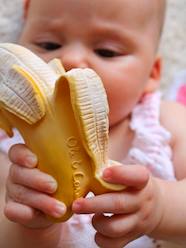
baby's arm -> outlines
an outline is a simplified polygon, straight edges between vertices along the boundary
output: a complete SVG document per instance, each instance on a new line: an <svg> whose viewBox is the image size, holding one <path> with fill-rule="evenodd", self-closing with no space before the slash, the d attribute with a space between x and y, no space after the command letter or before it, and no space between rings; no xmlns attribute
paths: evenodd
<svg viewBox="0 0 186 248"><path fill-rule="evenodd" d="M57 185L54 179L50 176L40 171L36 168L37 161L29 150L23 145L15 145L10 151L9 156L12 163L10 167L6 184L6 202L4 212L5 215L1 214L0 219L0 247L12 247L16 248L29 247L43 248L42 247L53 248L57 247L59 241L60 231L61 229L60 224L53 224L46 218L46 214L55 217L63 215L65 211L64 204L60 203L62 207L59 214L59 203L54 198L50 196L56 189ZM4 192L1 192L1 199L4 203Z"/></svg>
<svg viewBox="0 0 186 248"><path fill-rule="evenodd" d="M176 103L170 102L164 102L162 105L161 120L163 125L171 132L172 136L172 140L173 160L175 171L176 177L178 181L170 183L162 181L162 188L164 191L164 206L165 208L163 217L161 222L156 232L154 232L155 236L157 235L161 238L167 238L169 239L185 245L186 241L186 130L185 126L186 122L186 108Z"/></svg>
<svg viewBox="0 0 186 248"><path fill-rule="evenodd" d="M175 169L176 177L179 180L186 178L186 127L185 129L186 121L186 110L185 106L183 106L177 103L171 102L164 102L162 105L161 118L162 124L171 132L172 136L172 140L171 144L173 152L173 161Z"/></svg>

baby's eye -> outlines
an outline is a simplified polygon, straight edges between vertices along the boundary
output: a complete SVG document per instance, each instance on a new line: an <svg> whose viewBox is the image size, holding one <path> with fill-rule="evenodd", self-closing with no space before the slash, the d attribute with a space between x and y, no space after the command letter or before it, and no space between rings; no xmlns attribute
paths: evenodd
<svg viewBox="0 0 186 248"><path fill-rule="evenodd" d="M98 56L108 58L117 57L115 56L120 56L121 54L120 53L113 50L107 49L96 49L95 52Z"/></svg>
<svg viewBox="0 0 186 248"><path fill-rule="evenodd" d="M62 47L61 46L59 43L51 42L38 42L37 45L42 48L48 51L51 51L56 50Z"/></svg>

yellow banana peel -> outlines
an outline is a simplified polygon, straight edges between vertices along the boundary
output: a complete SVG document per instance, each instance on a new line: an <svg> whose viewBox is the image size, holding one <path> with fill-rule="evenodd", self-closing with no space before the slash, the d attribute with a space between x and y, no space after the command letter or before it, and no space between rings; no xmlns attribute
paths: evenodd
<svg viewBox="0 0 186 248"><path fill-rule="evenodd" d="M12 128L17 128L21 134L26 144L38 157L38 169L51 175L58 181L58 188L54 195L55 198L65 203L67 207L67 212L63 217L53 220L57 222L61 221L65 221L71 217L72 213L71 207L74 200L80 197L84 197L90 191L96 194L112 191L123 190L125 186L106 183L101 177L103 169L109 166L108 153L107 155L108 143L108 107L106 95L102 82L96 73L90 69L72 69L66 73L59 59L53 60L47 64L29 50L18 45L3 42L0 46L0 127L4 129L11 138L12 134Z"/></svg>

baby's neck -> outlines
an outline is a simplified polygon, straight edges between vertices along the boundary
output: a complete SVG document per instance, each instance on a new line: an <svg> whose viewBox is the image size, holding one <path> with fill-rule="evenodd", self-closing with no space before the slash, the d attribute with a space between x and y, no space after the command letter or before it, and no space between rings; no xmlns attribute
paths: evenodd
<svg viewBox="0 0 186 248"><path fill-rule="evenodd" d="M117 125L111 128L109 132L109 158L120 162L126 157L130 148L131 147L134 135L133 131L129 128L130 118L128 118L126 119Z"/></svg>

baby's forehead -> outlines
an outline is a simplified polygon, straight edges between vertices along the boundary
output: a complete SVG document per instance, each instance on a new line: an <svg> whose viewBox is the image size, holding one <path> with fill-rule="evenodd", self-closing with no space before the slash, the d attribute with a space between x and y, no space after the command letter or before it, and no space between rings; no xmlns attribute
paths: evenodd
<svg viewBox="0 0 186 248"><path fill-rule="evenodd" d="M124 17L122 18L126 18L125 17L126 12L129 17L130 15L131 22L135 23L136 21L139 25L140 26L145 27L147 26L154 29L154 32L158 31L157 32L158 37L160 36L161 32L164 22L165 13L166 9L166 0L125 0L121 1L122 6L120 10Z"/></svg>
<svg viewBox="0 0 186 248"><path fill-rule="evenodd" d="M147 28L153 28L154 30L155 31L161 29L158 27L162 25L161 19L161 15L163 15L163 12L161 12L161 8L163 0L117 0L115 1L109 1L110 5L109 7L109 3L105 9L105 12L109 12L110 14L109 18L114 21L117 21L123 23L123 25L127 25L128 28L137 28L142 31ZM103 12L104 11L100 11L100 16Z"/></svg>
<svg viewBox="0 0 186 248"><path fill-rule="evenodd" d="M132 18L130 19L134 21L132 22L139 21L144 24L152 21L150 20L155 20L160 15L162 3L164 0L122 0L118 2L120 2L121 6L118 6L120 11L121 15L125 16L126 14ZM118 1L114 1L115 3Z"/></svg>
<svg viewBox="0 0 186 248"><path fill-rule="evenodd" d="M125 25L130 29L135 28L144 30L142 29L147 26L152 27L152 23L156 29L156 27L154 24L157 24L159 13L159 4L165 0L118 0L93 0L89 1L81 0L31 0L26 0L27 3L30 2L30 6L33 11L31 11L31 15L43 16L52 18L61 17L68 15L72 15L74 20L79 18L83 19L86 24L86 18L93 19L95 20L105 18L109 20L109 22L119 22Z"/></svg>
<svg viewBox="0 0 186 248"><path fill-rule="evenodd" d="M85 6L86 11L90 10L94 10L93 11L97 8L99 9L100 5L105 6L105 8L100 9L100 13L101 12L105 10L109 10L110 8L114 11L116 9L123 11L138 12L139 15L147 16L149 13L153 14L155 10L157 10L158 6L163 0L133 0L114 0L116 1L110 0L101 0L103 1L97 0L86 1L84 0L52 0L54 1L48 0L23 0L24 2L25 8L27 8L31 5L36 5L36 4L42 8L47 8L48 5L49 10L51 6L59 6L59 11L62 6L66 6L68 4L72 9L73 5L74 7L78 12L78 7L83 10Z"/></svg>

